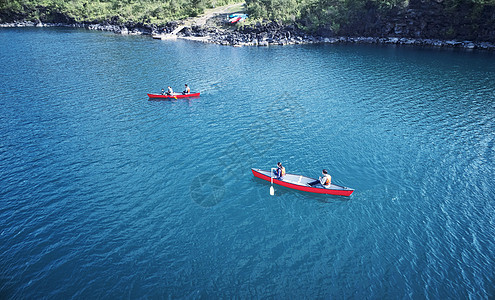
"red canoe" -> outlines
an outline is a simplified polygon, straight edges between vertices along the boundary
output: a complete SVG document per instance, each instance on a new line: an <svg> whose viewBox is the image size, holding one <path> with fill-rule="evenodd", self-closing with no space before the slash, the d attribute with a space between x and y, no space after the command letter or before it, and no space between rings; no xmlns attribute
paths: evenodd
<svg viewBox="0 0 495 300"><path fill-rule="evenodd" d="M242 17L235 17L229 20L231 24L235 24L236 23L242 19Z"/></svg>
<svg viewBox="0 0 495 300"><path fill-rule="evenodd" d="M195 97L199 97L200 95L199 91L198 93L182 94L165 95L159 94L147 94L149 98L171 98L175 99L178 98Z"/></svg>
<svg viewBox="0 0 495 300"><path fill-rule="evenodd" d="M353 193L354 189L349 188L332 184L327 188L320 184L318 184L313 187L307 184L316 180L316 179L311 178L300 175L290 174L286 174L283 180L279 180L274 177L273 179L273 183L289 188L302 191L314 193L347 196L349 196ZM252 168L252 172L254 176L264 180L271 181L271 172L269 171L257 169Z"/></svg>

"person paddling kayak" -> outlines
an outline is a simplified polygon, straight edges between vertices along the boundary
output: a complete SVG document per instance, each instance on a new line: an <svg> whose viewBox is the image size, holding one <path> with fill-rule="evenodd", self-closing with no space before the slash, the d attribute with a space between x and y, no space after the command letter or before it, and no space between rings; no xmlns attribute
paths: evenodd
<svg viewBox="0 0 495 300"><path fill-rule="evenodd" d="M166 93L168 95L173 95L173 90L169 85Z"/></svg>
<svg viewBox="0 0 495 300"><path fill-rule="evenodd" d="M308 183L308 185L313 187L319 183L325 187L330 187L331 183L331 177L326 169L323 169L322 171L323 177L319 177L319 180L318 180Z"/></svg>
<svg viewBox="0 0 495 300"><path fill-rule="evenodd" d="M188 85L186 83L185 86L185 90L183 92L184 96L186 94L190 94L190 89Z"/></svg>
<svg viewBox="0 0 495 300"><path fill-rule="evenodd" d="M278 162L277 164L277 168L274 172L277 177L277 179L282 180L283 180L286 174L285 167L283 167L281 162Z"/></svg>

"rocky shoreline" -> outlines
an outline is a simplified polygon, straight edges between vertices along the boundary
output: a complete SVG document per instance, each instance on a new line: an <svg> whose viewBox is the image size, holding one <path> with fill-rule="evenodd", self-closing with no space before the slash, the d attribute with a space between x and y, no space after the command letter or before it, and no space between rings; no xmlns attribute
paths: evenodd
<svg viewBox="0 0 495 300"><path fill-rule="evenodd" d="M413 38L396 36L382 37L340 37L311 35L292 25L284 25L273 22L248 26L229 26L221 24L222 20L217 19L215 24L208 24L201 26L184 27L177 35L178 38L186 39L209 43L232 46L262 46L283 45L316 44L324 43L331 44L347 43L364 44L409 45L425 47L448 48L477 49L495 51L495 44L490 42L484 42L449 40L422 38ZM145 25L141 23L129 23L117 25L113 24L97 24L77 23L73 24L55 23L47 23L22 21L19 22L0 24L0 28L15 27L64 27L83 28L91 30L108 31L126 35L160 35L169 34L181 24L177 22L171 22L161 28L154 25Z"/></svg>
<svg viewBox="0 0 495 300"><path fill-rule="evenodd" d="M472 49L495 50L495 44L488 42L479 42L450 40L415 38L410 38L393 36L389 37L330 37L314 35L310 35L298 29L294 26L283 26L273 22L266 24L259 24L252 26L239 28L236 30L222 30L217 28L205 27L197 27L187 28L179 33L181 37L202 37L201 41L211 43L234 46L259 46L282 45L313 44L325 43L330 44L346 43L369 44L406 45L438 47Z"/></svg>

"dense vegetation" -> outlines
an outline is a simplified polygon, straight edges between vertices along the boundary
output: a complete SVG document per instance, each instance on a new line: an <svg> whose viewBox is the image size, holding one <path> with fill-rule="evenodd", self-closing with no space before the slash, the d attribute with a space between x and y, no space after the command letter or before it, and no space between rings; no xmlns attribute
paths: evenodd
<svg viewBox="0 0 495 300"><path fill-rule="evenodd" d="M295 24L300 28L322 34L339 35L379 36L395 34L403 36L469 39L495 41L495 0L245 0L247 12L251 15L247 24L265 20L270 20L288 24ZM116 24L129 22L162 25L169 21L200 15L206 8L237 2L240 0L0 0L0 22L10 22L20 20L50 22L54 23L61 22L65 23L86 22L96 23L109 22Z"/></svg>
<svg viewBox="0 0 495 300"><path fill-rule="evenodd" d="M160 25L172 20L176 20L200 14L207 8L233 3L240 0L0 0L0 22L11 22L17 20L24 20L33 21L40 20L44 22L92 22L97 23L105 21L112 21L118 23L124 23L129 21Z"/></svg>
<svg viewBox="0 0 495 300"><path fill-rule="evenodd" d="M270 19L292 24L296 21L309 28L317 28L324 25L330 26L333 31L338 32L342 26L360 21L370 15L370 13L382 16L402 10L407 9L410 4L410 0L252 0L246 0L248 11L252 16L266 19ZM442 9L438 13L445 17L458 17L461 10L474 22L478 19L483 18L482 13L486 7L491 7L495 6L495 0L411 0L416 2L416 7L430 8L432 3L441 5Z"/></svg>

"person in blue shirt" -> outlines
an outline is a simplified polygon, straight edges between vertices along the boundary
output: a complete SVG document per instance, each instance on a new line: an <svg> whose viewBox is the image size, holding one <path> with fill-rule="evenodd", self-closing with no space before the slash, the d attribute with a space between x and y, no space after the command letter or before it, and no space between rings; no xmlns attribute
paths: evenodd
<svg viewBox="0 0 495 300"><path fill-rule="evenodd" d="M282 180L283 180L286 174L285 167L283 167L281 162L278 162L277 165L277 169L274 171L276 176L277 176L277 179Z"/></svg>

